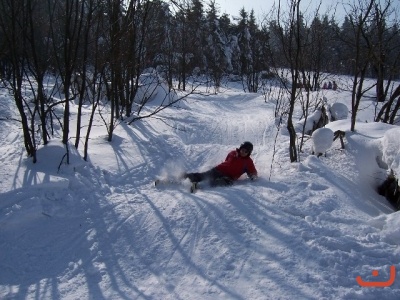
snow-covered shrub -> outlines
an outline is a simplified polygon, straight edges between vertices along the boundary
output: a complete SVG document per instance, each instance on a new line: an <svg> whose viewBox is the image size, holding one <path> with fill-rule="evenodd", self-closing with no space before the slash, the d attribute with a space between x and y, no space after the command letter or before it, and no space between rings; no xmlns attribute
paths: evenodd
<svg viewBox="0 0 400 300"><path fill-rule="evenodd" d="M334 121L347 119L348 115L348 109L346 105L342 103L337 102L333 104L329 107L329 109L331 117L331 121Z"/></svg>
<svg viewBox="0 0 400 300"><path fill-rule="evenodd" d="M314 125L321 117L321 112L322 111L318 110L313 113L314 114L309 115L307 119L302 119L295 123L295 128L296 132L301 133L303 129L303 125L304 127L304 132L307 134L311 134ZM305 122L305 126L304 124Z"/></svg>
<svg viewBox="0 0 400 300"><path fill-rule="evenodd" d="M308 119L302 119L295 123L294 128L295 126L295 131L299 133L302 133L303 127L304 125L304 133L310 135L318 128L320 128L324 126L329 122L328 118L326 114L326 110L324 106L322 106L322 107L318 109L313 113L306 118Z"/></svg>
<svg viewBox="0 0 400 300"><path fill-rule="evenodd" d="M382 159L388 166L391 169L396 173L394 174L400 174L400 138L399 140L400 132L400 128L396 127L387 131L382 138L382 142L383 154Z"/></svg>
<svg viewBox="0 0 400 300"><path fill-rule="evenodd" d="M313 154L315 154L318 156L320 156L326 152L332 145L334 136L334 132L331 129L327 128L319 128L314 131L312 135L312 140L313 144L312 148Z"/></svg>
<svg viewBox="0 0 400 300"><path fill-rule="evenodd" d="M161 78L158 74L154 69L149 69L146 73L142 73L139 77L139 83L137 93L135 97L135 102L143 105L149 103L155 105L167 105L176 100L177 96L174 91L170 91L167 83L165 79Z"/></svg>

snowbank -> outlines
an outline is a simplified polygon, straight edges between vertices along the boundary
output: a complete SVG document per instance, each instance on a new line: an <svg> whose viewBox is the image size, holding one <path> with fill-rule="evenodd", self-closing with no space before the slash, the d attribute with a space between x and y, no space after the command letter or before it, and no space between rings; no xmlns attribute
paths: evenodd
<svg viewBox="0 0 400 300"><path fill-rule="evenodd" d="M321 110L316 110L316 111L309 115L307 119L302 119L296 122L294 126L297 133L302 133L303 131L303 126L304 128L304 133L309 134L311 134L315 124L320 120L322 115Z"/></svg>
<svg viewBox="0 0 400 300"><path fill-rule="evenodd" d="M384 135L381 142L382 142L383 155L382 156L383 161L385 161L389 168L395 172L397 178L400 178L400 128L396 127L387 131Z"/></svg>
<svg viewBox="0 0 400 300"><path fill-rule="evenodd" d="M158 74L155 70L150 69L147 73L142 73L139 78L139 86L137 92L135 96L135 102L140 104L151 105L156 105L158 106L167 105L179 99L174 90L170 90L166 81L161 77Z"/></svg>

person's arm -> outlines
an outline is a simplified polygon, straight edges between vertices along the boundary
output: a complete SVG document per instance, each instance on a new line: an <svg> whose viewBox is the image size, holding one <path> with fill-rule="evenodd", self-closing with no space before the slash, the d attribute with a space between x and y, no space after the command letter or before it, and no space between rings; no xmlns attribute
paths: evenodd
<svg viewBox="0 0 400 300"><path fill-rule="evenodd" d="M250 157L249 161L247 174L250 179L253 180L257 179L258 177L258 173L253 162L251 158Z"/></svg>

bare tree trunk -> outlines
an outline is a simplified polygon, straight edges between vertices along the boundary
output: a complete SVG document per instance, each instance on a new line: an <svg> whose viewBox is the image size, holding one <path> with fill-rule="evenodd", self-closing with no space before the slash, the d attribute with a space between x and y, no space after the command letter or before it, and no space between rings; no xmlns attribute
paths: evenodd
<svg viewBox="0 0 400 300"><path fill-rule="evenodd" d="M353 90L354 88L352 95L352 105L351 126L351 131L355 131L356 118L359 107L361 100L361 99L364 94L363 88L363 84L365 79L366 68L363 68L359 74L358 81L358 85L353 85Z"/></svg>
<svg viewBox="0 0 400 300"><path fill-rule="evenodd" d="M29 23L29 30L25 38L27 43L26 55L29 61L28 64L30 73L35 79L35 84L31 84L32 91L37 90L37 92L33 93L34 97L34 102L40 118L41 137L44 145L48 144L48 140L49 134L47 130L47 112L46 107L49 103L44 91L44 80L46 72L48 68L46 53L43 53L44 48L48 45L43 36L49 33L45 32L42 32L42 22L47 22L41 19L45 17L45 16L40 15L41 10L37 8L43 8L32 0L28 0L27 3L27 20ZM36 84L37 88L34 88Z"/></svg>
<svg viewBox="0 0 400 300"><path fill-rule="evenodd" d="M83 56L81 62L81 71L79 74L82 80L79 86L78 103L77 121L76 127L75 148L78 149L80 141L82 124L82 109L83 103L87 94L87 83L95 79L93 79L88 77L87 66L88 68L88 59L90 32L92 28L92 20L94 9L94 0L89 0L87 1L82 1L80 13L85 18L85 22L86 23L82 24L84 35L83 42L81 46L83 49ZM87 13L84 12L87 10Z"/></svg>
<svg viewBox="0 0 400 300"><path fill-rule="evenodd" d="M18 64L14 64L13 68L12 79L12 86L14 94L13 96L21 118L21 123L23 132L25 149L26 149L28 156L32 157L34 163L38 162L37 161L36 153L37 149L35 142L34 135L34 122L32 127L30 129L27 116L24 109L24 100L22 94L22 72L18 69Z"/></svg>
<svg viewBox="0 0 400 300"><path fill-rule="evenodd" d="M396 104L394 109L392 111L392 107L394 102L397 97L400 97L400 86L399 84L392 94L389 99L382 107L375 119L376 122L383 121L381 122L393 124L394 123L389 121L391 120L394 121L397 110L395 109L398 104L398 101Z"/></svg>
<svg viewBox="0 0 400 300"><path fill-rule="evenodd" d="M398 119L399 117L399 115L397 114L400 108L400 97L399 97L390 116L389 122L390 124L394 124L394 123L397 117Z"/></svg>
<svg viewBox="0 0 400 300"><path fill-rule="evenodd" d="M110 110L108 129L108 142L112 141L113 134L115 127L115 119L119 118L120 91L123 79L122 78L121 44L122 40L121 24L122 20L121 11L121 0L115 1L108 1L108 10L107 15L109 15L109 22L110 26L109 31L110 47L108 57L109 62L110 60L110 76L111 80L110 97Z"/></svg>
<svg viewBox="0 0 400 300"><path fill-rule="evenodd" d="M353 38L349 43L355 45L354 70L354 74L352 92L352 105L351 126L350 130L353 131L355 130L356 119L360 102L365 90L363 90L363 86L366 72L369 62L370 55L371 53L371 49L365 49L362 44L363 40L368 42L368 37L365 32L367 20L371 13L372 8L375 0L369 0L369 4L366 8L360 7L359 11L355 7L353 15L350 15L350 20L353 28L355 32L355 36Z"/></svg>
<svg viewBox="0 0 400 300"><path fill-rule="evenodd" d="M79 51L81 44L82 32L84 17L84 9L80 0L66 0L62 2L49 3L49 7L50 29L53 49L57 70L61 77L65 99L62 123L62 141L66 148L66 163L69 164L69 152L68 147L70 124L70 102L73 96L70 91L77 68L77 63L79 55Z"/></svg>
<svg viewBox="0 0 400 300"><path fill-rule="evenodd" d="M296 102L296 96L297 84L299 77L300 58L302 49L300 27L301 18L300 17L300 4L301 0L293 0L291 7L291 12L290 29L291 33L289 38L295 42L295 44L290 44L288 51L291 62L292 84L289 107L288 119L287 124L287 128L289 132L290 142L289 151L290 157L290 161L294 162L298 160L298 156L296 144L296 134L295 129L293 125L293 115L294 109Z"/></svg>
<svg viewBox="0 0 400 300"><path fill-rule="evenodd" d="M280 12L281 6L278 7L276 27L274 29L274 33L280 44L279 54L283 55L284 59L284 64L287 64L290 71L291 81L291 86L289 87L283 77L281 80L282 84L286 87L286 90L289 95L289 101L287 111L287 121L286 126L289 133L290 142L289 143L289 153L290 161L294 162L298 161L298 153L296 145L297 138L295 129L293 123L293 119L294 109L298 99L297 89L300 76L300 71L302 60L303 46L301 32L301 20L302 22L300 7L301 0L290 0L290 10L287 19L283 20L281 18L284 14ZM280 75L279 72L276 73Z"/></svg>
<svg viewBox="0 0 400 300"><path fill-rule="evenodd" d="M26 152L32 159L35 164L37 160L36 153L37 149L34 136L35 130L35 123L29 103L25 101L23 94L23 87L24 75L26 72L26 61L24 56L26 44L26 39L28 28L28 24L26 20L26 7L19 1L5 0L0 2L0 29L2 34L2 38L6 41L7 47L7 52L9 53L10 73L11 74L2 80L9 80L10 85L13 93L14 100L20 116L24 142ZM27 114L30 113L30 118Z"/></svg>

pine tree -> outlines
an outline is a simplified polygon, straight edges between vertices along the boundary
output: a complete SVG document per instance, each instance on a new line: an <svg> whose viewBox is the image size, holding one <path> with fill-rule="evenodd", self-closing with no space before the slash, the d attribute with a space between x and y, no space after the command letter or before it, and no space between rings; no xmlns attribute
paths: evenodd
<svg viewBox="0 0 400 300"><path fill-rule="evenodd" d="M238 44L240 49L239 62L239 66L238 66L240 77L245 78L252 64L252 56L250 44L250 34L248 24L248 14L243 7L240 12L240 20L237 26L237 30Z"/></svg>
<svg viewBox="0 0 400 300"><path fill-rule="evenodd" d="M217 92L221 84L221 81L227 64L225 54L226 39L221 30L219 24L218 15L218 11L215 5L215 1L211 1L209 4L209 9L207 10L206 23L206 43L207 41L205 56L208 73L214 83L215 90Z"/></svg>
<svg viewBox="0 0 400 300"><path fill-rule="evenodd" d="M190 7L189 7L187 16L188 22L188 29L189 33L188 36L189 40L190 51L193 55L189 63L189 67L192 71L196 69L200 70L204 69L204 56L205 34L204 36L205 28L205 21L203 5L202 1L198 0L192 0Z"/></svg>

